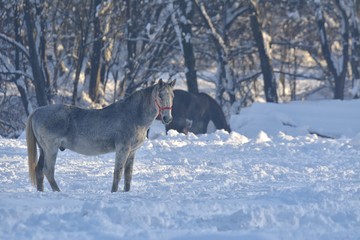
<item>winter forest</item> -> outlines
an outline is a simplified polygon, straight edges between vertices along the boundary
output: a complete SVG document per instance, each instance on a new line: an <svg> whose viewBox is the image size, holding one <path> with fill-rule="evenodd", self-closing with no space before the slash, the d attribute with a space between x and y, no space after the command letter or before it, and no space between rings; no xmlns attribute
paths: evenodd
<svg viewBox="0 0 360 240"><path fill-rule="evenodd" d="M101 107L127 96L137 89L151 84L160 78L167 80L171 78L184 79L188 92L200 92L198 81L205 81L213 86L213 96L226 113L237 114L244 107L250 106L254 102L273 102L277 103L310 99L314 92L326 99L344 99L359 98L360 91L360 0L218 0L214 1L196 0L127 0L121 1L107 0L18 0L10 1L0 0L0 135L4 137L18 137L24 129L27 116L37 107L55 103L64 103L87 107Z"/></svg>

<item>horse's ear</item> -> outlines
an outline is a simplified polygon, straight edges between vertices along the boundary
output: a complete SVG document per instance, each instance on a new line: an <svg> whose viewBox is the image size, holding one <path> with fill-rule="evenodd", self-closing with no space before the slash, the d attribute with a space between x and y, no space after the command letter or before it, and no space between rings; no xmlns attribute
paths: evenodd
<svg viewBox="0 0 360 240"><path fill-rule="evenodd" d="M176 80L175 78L173 81L172 79L172 81L168 83L170 87L174 88L173 87L175 86Z"/></svg>
<svg viewBox="0 0 360 240"><path fill-rule="evenodd" d="M162 87L164 83L161 77L158 83L159 86Z"/></svg>

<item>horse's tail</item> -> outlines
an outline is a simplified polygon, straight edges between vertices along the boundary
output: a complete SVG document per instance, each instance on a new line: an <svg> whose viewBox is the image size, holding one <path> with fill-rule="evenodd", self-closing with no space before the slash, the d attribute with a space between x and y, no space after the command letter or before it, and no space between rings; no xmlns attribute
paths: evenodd
<svg viewBox="0 0 360 240"><path fill-rule="evenodd" d="M36 159L37 161L37 148L36 144L37 144L35 136L33 131L32 122L33 114L31 114L28 119L26 127L26 139L27 143L28 159L29 175L32 185L36 186L36 176L35 169L37 164Z"/></svg>

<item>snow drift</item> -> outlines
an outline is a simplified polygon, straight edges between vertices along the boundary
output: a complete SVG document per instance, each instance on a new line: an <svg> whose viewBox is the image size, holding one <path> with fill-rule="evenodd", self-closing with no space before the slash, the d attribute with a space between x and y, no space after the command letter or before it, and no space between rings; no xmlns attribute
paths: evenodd
<svg viewBox="0 0 360 240"><path fill-rule="evenodd" d="M128 192L110 193L114 160L113 153L94 157L87 157L69 151L59 152L55 175L62 192L58 193L51 192L47 181L43 193L36 192L29 182L27 168L26 144L24 139L0 139L0 239L221 239L357 239L360 235L360 127L358 123L360 116L360 100L343 101L298 102L287 104L256 104L230 119L231 126L234 131L230 134L222 131L196 136L191 133L187 136L171 131L166 136L157 122L153 125L151 137L138 151L135 162L132 190Z"/></svg>

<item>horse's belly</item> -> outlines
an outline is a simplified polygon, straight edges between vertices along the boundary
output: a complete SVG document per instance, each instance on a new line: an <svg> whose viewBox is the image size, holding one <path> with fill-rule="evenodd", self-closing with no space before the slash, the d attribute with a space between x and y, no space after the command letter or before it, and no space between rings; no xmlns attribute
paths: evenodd
<svg viewBox="0 0 360 240"><path fill-rule="evenodd" d="M87 141L81 140L83 141L75 141L71 144L64 144L63 147L65 148L81 154L88 155L96 155L103 154L116 151L113 143L106 141L91 141L85 140Z"/></svg>
<svg viewBox="0 0 360 240"><path fill-rule="evenodd" d="M113 150L111 151L112 150L98 149L90 148L86 149L82 148L72 148L74 149L68 148L73 151L84 155L93 156L97 155L104 154L111 152L113 152Z"/></svg>

